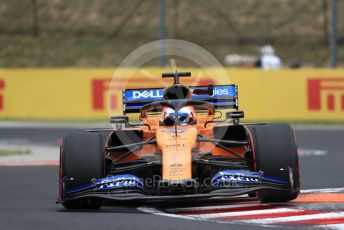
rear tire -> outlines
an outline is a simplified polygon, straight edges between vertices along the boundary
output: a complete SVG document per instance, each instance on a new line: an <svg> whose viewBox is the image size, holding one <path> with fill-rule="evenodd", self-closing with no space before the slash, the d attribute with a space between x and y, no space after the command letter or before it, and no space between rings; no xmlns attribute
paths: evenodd
<svg viewBox="0 0 344 230"><path fill-rule="evenodd" d="M299 167L298 160L298 154L293 129L287 124L266 124L262 125L250 125L248 127L252 135L255 155L256 169L258 171L262 171L264 175L279 178L287 179L289 183L290 192L274 191L262 191L258 193L259 198L262 203L275 202L284 202L292 200L298 196L300 189Z"/></svg>
<svg viewBox="0 0 344 230"><path fill-rule="evenodd" d="M102 200L97 198L89 198L72 200L68 200L68 197L65 197L65 190L70 189L70 188L83 185L89 182L93 179L103 178L105 173L104 168L104 143L102 135L97 133L92 133L84 131L74 131L64 138L61 145L60 174L60 187L61 194L60 194L63 206L68 209L96 209L100 208L102 204ZM63 184L61 178L65 178Z"/></svg>

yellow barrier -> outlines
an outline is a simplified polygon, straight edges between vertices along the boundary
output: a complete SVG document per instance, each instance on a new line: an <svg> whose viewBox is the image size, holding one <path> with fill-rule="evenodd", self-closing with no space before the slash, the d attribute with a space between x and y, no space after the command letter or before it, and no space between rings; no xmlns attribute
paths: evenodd
<svg viewBox="0 0 344 230"><path fill-rule="evenodd" d="M160 87L172 80L161 81L161 72L166 70L154 68L141 71L121 70L111 82L114 70L110 69L21 69L17 70L7 69L0 69L0 119L87 120L100 120L107 119L112 114L121 114L122 108L121 89L126 88L137 88ZM325 69L313 69L268 71L245 69L226 69L226 73L230 78L230 82L226 75L213 69L202 70L196 69L191 69L195 76L189 79L182 80L186 85L211 82L218 84L234 83L239 85L239 99L240 109L245 110L246 120L299 120L344 121L344 69L333 70Z"/></svg>

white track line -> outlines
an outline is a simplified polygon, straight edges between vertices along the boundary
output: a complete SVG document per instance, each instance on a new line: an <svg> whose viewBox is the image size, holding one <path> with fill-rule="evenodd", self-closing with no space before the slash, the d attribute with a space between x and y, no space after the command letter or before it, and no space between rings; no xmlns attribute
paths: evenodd
<svg viewBox="0 0 344 230"><path fill-rule="evenodd" d="M181 212L198 211L214 210L231 209L246 207L255 207L260 204L256 202L248 204L247 203L241 204L235 204L212 206L187 207L181 208L174 208L166 209L167 211L175 213Z"/></svg>
<svg viewBox="0 0 344 230"><path fill-rule="evenodd" d="M313 149L298 149L299 156L321 156L329 154L327 153L329 152L325 150Z"/></svg>
<svg viewBox="0 0 344 230"><path fill-rule="evenodd" d="M331 224L327 225L323 225L319 226L322 227L326 229L342 230L344 230L344 224Z"/></svg>
<svg viewBox="0 0 344 230"><path fill-rule="evenodd" d="M169 212L177 213L180 212L199 211L212 210L217 210L233 208L248 207L253 207L259 205L259 203L255 201L251 202L253 203L233 204L223 205L203 206L195 206L189 207L175 208L165 209ZM311 189L301 190L301 194L316 193L333 193L344 192L344 187L339 187L341 188L335 188L315 189Z"/></svg>
<svg viewBox="0 0 344 230"><path fill-rule="evenodd" d="M273 209L261 210L244 211L230 212L216 213L208 214L190 215L186 215L186 216L195 218L206 219L216 218L223 217L234 217L234 216L238 217L243 216L247 216L261 214L269 214L285 212L291 212L300 211L300 214L303 210L292 209L290 208L271 208Z"/></svg>
<svg viewBox="0 0 344 230"><path fill-rule="evenodd" d="M261 214L272 214L276 213L277 217L279 212L295 212L300 211L301 214L304 210L288 208L280 208L272 206L270 209L243 211L219 213L215 213L195 215L183 215L182 211L183 212L202 211L212 210L217 211L221 211L221 209L233 209L245 207L257 207L269 204L261 204L257 201L253 201L251 204L246 202L241 204L237 202L233 204L222 205L202 206L188 207L174 208L166 209L167 212L173 212L171 213L166 213L164 210L160 211L159 209L148 207L139 207L138 210L148 213L176 218L180 218L192 220L207 220L219 217L229 217L238 216L249 217L250 215ZM295 222L296 225L298 221L307 220L311 220L327 218L333 218L344 217L344 212L329 212L325 213L304 215L296 215L284 217L267 218L261 219L257 219L237 220L223 223L246 223L267 225L270 224L275 224L283 222ZM344 192L344 186L339 188L310 189L301 190L301 194L314 193L335 193ZM329 224L327 225L315 225L318 227L323 227L329 229L344 230L344 224ZM178 212L182 212L179 215Z"/></svg>
<svg viewBox="0 0 344 230"><path fill-rule="evenodd" d="M262 224L275 224L285 222L293 222L305 220L311 220L329 218L333 218L344 217L344 212L330 212L328 213L315 214L305 215L295 216L283 217L271 218L261 219L257 219L238 221L239 222L247 223Z"/></svg>
<svg viewBox="0 0 344 230"><path fill-rule="evenodd" d="M344 187L339 187L341 188L333 188L317 189L313 189L301 190L301 194L310 193L331 193L344 192Z"/></svg>
<svg viewBox="0 0 344 230"><path fill-rule="evenodd" d="M145 207L138 207L137 209L140 211L147 213L153 214L156 215L166 216L168 217L179 218L193 220L197 220L197 218L189 217L185 215L172 214L163 212L155 208Z"/></svg>
<svg viewBox="0 0 344 230"><path fill-rule="evenodd" d="M343 216L343 212L339 213L317 214L300 216L296 216L279 218L273 218L257 220L251 220L231 221L232 222L224 221L216 221L216 222L229 224L230 223L243 223L262 224L266 226L268 225L266 224L275 224L281 222L289 222L310 219L332 218L341 217ZM179 218L191 220L208 220L206 219L201 219L193 217L182 215L172 214L163 212L155 208L145 207L139 207L138 210L147 213L158 215L175 218ZM344 230L344 224L329 224L327 225L316 225L311 228L317 227L315 228L323 229Z"/></svg>

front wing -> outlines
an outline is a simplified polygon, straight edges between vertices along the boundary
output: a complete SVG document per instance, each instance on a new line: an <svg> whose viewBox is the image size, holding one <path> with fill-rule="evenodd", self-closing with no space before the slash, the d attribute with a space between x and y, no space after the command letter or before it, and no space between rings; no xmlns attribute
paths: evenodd
<svg viewBox="0 0 344 230"><path fill-rule="evenodd" d="M161 193L158 186L156 194L148 194L141 179L131 174L122 174L94 180L84 185L65 190L63 200L57 201L61 203L68 200L73 200L85 198L99 198L104 200L121 201L140 201L147 202L180 201L195 199L200 200L207 199L216 200L220 199L222 200L246 194L251 194L262 191L281 191L290 192L291 187L289 181L284 179L265 176L260 172L254 172L239 170L223 170L218 173L212 178L210 186L208 188L201 190L197 188L186 193L176 192L170 184L166 187L168 192ZM194 184L188 182L194 182L194 180L189 180L185 184L197 186Z"/></svg>

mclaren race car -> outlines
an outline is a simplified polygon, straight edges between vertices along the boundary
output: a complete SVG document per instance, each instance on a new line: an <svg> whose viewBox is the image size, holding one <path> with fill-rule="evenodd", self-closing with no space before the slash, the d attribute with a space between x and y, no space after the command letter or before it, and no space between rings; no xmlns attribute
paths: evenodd
<svg viewBox="0 0 344 230"><path fill-rule="evenodd" d="M293 130L288 124L259 123L255 124L243 124L238 121L245 116L238 106L238 89L236 85L186 86L180 83L180 77L192 76L190 72L177 72L173 73L163 73L161 77L172 77L175 83L165 88L139 89L124 89L123 94L123 116L110 117L114 128L76 131L70 133L61 141L59 179L60 194L58 202L68 209L80 208L91 209L100 208L104 200L119 201L152 202L202 200L213 200L247 196L254 197L261 202L284 202L295 199L299 195L300 185L297 147ZM132 113L139 114L141 123L130 123L127 116Z"/></svg>

